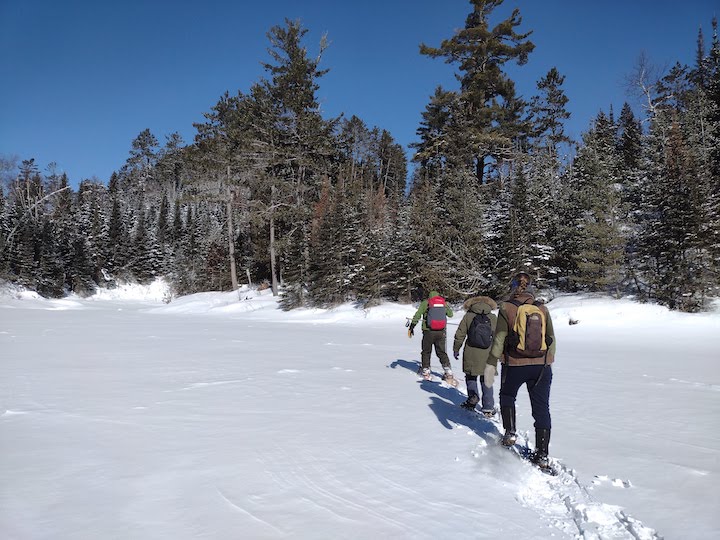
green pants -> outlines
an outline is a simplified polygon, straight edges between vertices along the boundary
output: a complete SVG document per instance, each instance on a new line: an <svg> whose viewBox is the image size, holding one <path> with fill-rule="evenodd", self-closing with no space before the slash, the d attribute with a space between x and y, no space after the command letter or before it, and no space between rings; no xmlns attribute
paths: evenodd
<svg viewBox="0 0 720 540"><path fill-rule="evenodd" d="M423 331L422 343L421 360L422 368L430 368L430 362L433 344L435 348L435 352L438 357L443 368L451 368L449 357L446 352L446 344L447 338L446 329L441 330L427 330Z"/></svg>

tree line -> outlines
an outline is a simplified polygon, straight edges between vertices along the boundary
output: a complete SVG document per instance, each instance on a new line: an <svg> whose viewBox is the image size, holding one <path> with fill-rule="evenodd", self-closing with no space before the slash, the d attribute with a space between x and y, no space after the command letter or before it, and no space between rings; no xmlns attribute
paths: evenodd
<svg viewBox="0 0 720 540"><path fill-rule="evenodd" d="M368 125L358 116L324 118L316 97L325 69L320 68L325 39L314 57L308 55L302 23L288 20L270 30L266 74L246 92L225 93L197 125L194 141L187 143L175 132L162 143L147 129L133 139L127 161L106 183L83 179L75 191L53 163L42 173L33 159L0 164L8 177L0 193L0 277L54 298L71 291L83 295L123 279L144 282L165 276L178 294L237 288L240 282L267 283L286 309L301 306L330 306L351 300L367 306L382 300L410 301L421 287L438 289L455 302L478 292L498 296L506 289L508 276L521 269L531 274L540 286L559 291L595 291L656 301L677 310L699 311L718 293L720 271L720 45L715 19L709 47L699 31L695 66L677 65L657 75L643 57L630 79L645 105L639 117L626 102L620 112L600 111L579 142L566 137L563 124L569 117L563 76L553 67L537 83L535 96L520 97L506 69L509 63L524 64L535 47L517 9L508 17L491 24L491 15L503 0L473 0L463 28L436 46L421 44L420 53L453 64L460 86L454 90L438 86L423 111L411 162L389 131Z"/></svg>

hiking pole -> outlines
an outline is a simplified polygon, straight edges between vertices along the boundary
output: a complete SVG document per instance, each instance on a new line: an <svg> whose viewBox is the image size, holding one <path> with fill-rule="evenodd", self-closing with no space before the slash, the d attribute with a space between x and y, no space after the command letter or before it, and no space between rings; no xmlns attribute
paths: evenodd
<svg viewBox="0 0 720 540"><path fill-rule="evenodd" d="M405 327L408 328L407 334L410 339L414 336L414 329L412 325L412 319L406 316L406 320Z"/></svg>

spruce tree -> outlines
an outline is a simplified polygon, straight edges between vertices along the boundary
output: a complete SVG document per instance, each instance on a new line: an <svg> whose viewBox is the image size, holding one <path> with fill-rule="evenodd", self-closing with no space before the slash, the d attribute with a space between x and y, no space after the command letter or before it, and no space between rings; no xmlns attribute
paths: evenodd
<svg viewBox="0 0 720 540"><path fill-rule="evenodd" d="M689 151L680 126L672 111L668 111L669 118L657 118L651 130L652 143L657 163L649 173L648 184L644 191L646 198L645 218L642 223L641 247L645 258L645 270L651 287L650 295L671 308L686 311L695 311L703 307L704 289L699 233L702 221L697 178L698 167ZM657 130L666 132L661 134Z"/></svg>
<svg viewBox="0 0 720 540"><path fill-rule="evenodd" d="M321 40L318 56L311 60L302 42L307 31L299 21L285 20L285 26L275 26L267 33L271 46L268 51L273 61L263 64L269 76L264 86L275 107L276 116L269 125L270 140L265 140L266 147L273 151L265 156L269 160L268 177L274 197L270 205L278 210L275 216L282 239L283 279L286 280L284 306L289 307L304 305L304 297L310 275L310 219L312 206L317 199L321 177L326 173L332 153L332 137L333 123L323 120L317 99L318 81L328 71L318 68L326 45L325 39Z"/></svg>
<svg viewBox="0 0 720 540"><path fill-rule="evenodd" d="M529 108L529 112L531 116L531 137L535 139L534 144L540 151L544 150L556 158L559 153L559 145L572 142L564 132L564 123L571 116L566 107L569 100L565 94L562 86L566 77L561 75L554 66L536 85L540 93L532 98Z"/></svg>
<svg viewBox="0 0 720 540"><path fill-rule="evenodd" d="M7 242L10 231L8 216L8 204L2 186L0 186L0 267L0 277L5 278L9 277L8 274L8 259L7 255L8 241Z"/></svg>
<svg viewBox="0 0 720 540"><path fill-rule="evenodd" d="M491 14L504 0L470 0L473 9L466 19L464 28L456 32L454 36L443 41L439 47L431 47L421 43L420 52L434 58L444 58L447 63L457 64L458 70L457 78L460 82L459 99L460 103L459 116L464 117L457 124L463 131L463 137L468 143L466 159L472 161L478 181L482 183L489 159L499 163L510 156L514 148L514 140L518 135L519 112L514 83L503 69L508 62L516 62L520 65L524 65L535 46L527 39L531 32L519 33L515 30L522 22L519 10L515 8L510 17L491 27L489 20Z"/></svg>
<svg viewBox="0 0 720 540"><path fill-rule="evenodd" d="M583 145L579 150L573 166L573 177L576 193L576 202L582 213L580 221L581 245L577 260L578 270L577 281L590 290L610 291L619 296L624 286L625 274L624 262L625 240L622 234L624 213L621 198L621 188L617 175L619 158L617 154L616 136L617 128L611 117L601 112L596 119L592 129L584 135Z"/></svg>

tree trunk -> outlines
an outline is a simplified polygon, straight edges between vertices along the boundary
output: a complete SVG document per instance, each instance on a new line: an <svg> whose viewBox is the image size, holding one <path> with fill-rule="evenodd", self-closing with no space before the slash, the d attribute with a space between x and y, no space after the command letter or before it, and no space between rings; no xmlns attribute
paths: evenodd
<svg viewBox="0 0 720 540"><path fill-rule="evenodd" d="M278 284L276 270L275 236L275 232L274 211L272 207L274 203L275 195L275 187L271 186L271 198L270 229L269 233L270 235L270 245L269 243L272 289L273 296L278 296Z"/></svg>
<svg viewBox="0 0 720 540"><path fill-rule="evenodd" d="M232 194L229 183L230 177L230 166L227 167L228 182L226 186L226 202L227 214L228 233L229 251L230 267L232 287L235 291L239 289L235 257L234 230L232 216Z"/></svg>

